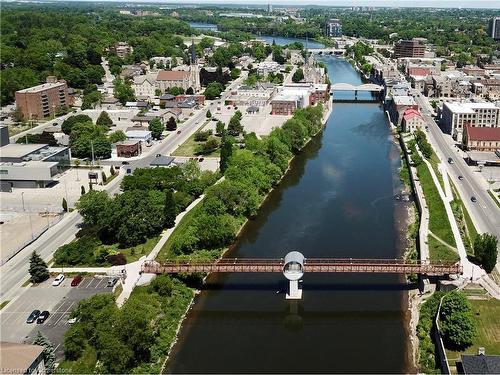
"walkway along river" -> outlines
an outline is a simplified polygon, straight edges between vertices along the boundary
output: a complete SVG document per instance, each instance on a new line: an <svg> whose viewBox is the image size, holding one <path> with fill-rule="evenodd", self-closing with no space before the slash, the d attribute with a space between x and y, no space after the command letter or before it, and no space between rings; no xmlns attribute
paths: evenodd
<svg viewBox="0 0 500 375"><path fill-rule="evenodd" d="M394 275L306 274L303 283L304 295L301 301L285 301L286 282L280 274L213 274L208 277L206 286L187 315L165 371L173 373L201 372L206 373L303 372L390 372L401 373L414 371L410 358L407 328L406 285L401 277ZM392 140L384 114L378 104L335 104L332 114L323 133L314 138L293 161L289 172L263 205L257 218L246 225L239 239L227 255L233 257L281 257L291 250L300 251L307 257L397 258L401 253L396 225L394 193L400 188L397 170L400 164L399 151ZM362 83L358 74L344 59L324 58L333 82Z"/></svg>

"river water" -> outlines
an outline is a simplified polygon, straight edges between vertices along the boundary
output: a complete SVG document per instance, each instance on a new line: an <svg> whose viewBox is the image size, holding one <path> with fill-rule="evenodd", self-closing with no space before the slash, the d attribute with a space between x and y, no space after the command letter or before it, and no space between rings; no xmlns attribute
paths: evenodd
<svg viewBox="0 0 500 375"><path fill-rule="evenodd" d="M281 274L217 274L209 277L205 288L197 298L182 327L178 342L173 349L165 372L178 373L255 373L338 372L403 373L413 370L409 356L405 284L398 275L329 274L306 274L303 279L303 299L299 301L285 301L286 282ZM396 258L400 256L395 216L394 191L400 188L397 176L399 153L392 141L384 113L378 104L335 104L324 132L311 141L293 161L291 170L264 203L257 218L246 225L239 239L228 255L232 257L283 257L288 251L297 250L310 257ZM362 83L358 74L344 59L324 58L332 82Z"/></svg>

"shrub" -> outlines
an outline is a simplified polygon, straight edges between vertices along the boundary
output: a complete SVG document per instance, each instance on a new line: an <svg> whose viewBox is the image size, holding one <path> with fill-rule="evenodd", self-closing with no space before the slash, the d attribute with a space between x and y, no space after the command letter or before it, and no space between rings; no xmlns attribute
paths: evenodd
<svg viewBox="0 0 500 375"><path fill-rule="evenodd" d="M120 265L124 265L127 263L125 255L122 253L116 253L118 254L109 255L108 254L107 259L113 266Z"/></svg>

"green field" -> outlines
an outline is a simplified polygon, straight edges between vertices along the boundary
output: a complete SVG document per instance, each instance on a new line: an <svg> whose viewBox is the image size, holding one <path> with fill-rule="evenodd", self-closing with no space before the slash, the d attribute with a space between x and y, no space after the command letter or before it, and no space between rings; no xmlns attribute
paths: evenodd
<svg viewBox="0 0 500 375"><path fill-rule="evenodd" d="M433 236L429 235L428 240L430 260L435 261L439 260L449 262L455 262L459 261L459 257L457 253L433 237Z"/></svg>

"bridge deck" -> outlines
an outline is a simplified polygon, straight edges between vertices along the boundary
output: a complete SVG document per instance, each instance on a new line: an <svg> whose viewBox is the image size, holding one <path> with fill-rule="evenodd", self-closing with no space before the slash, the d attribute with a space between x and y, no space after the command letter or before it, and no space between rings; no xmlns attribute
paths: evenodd
<svg viewBox="0 0 500 375"><path fill-rule="evenodd" d="M345 258L337 259L307 258L304 263L304 272L325 273L374 273L407 274L413 273L431 275L461 274L461 266L457 263L435 262L405 261L398 259L355 259ZM224 258L216 261L193 261L189 262L175 261L168 261L164 263L160 263L153 261L145 261L141 268L143 273L153 273L157 274L166 273L220 272L225 273L282 273L284 264L283 259Z"/></svg>

